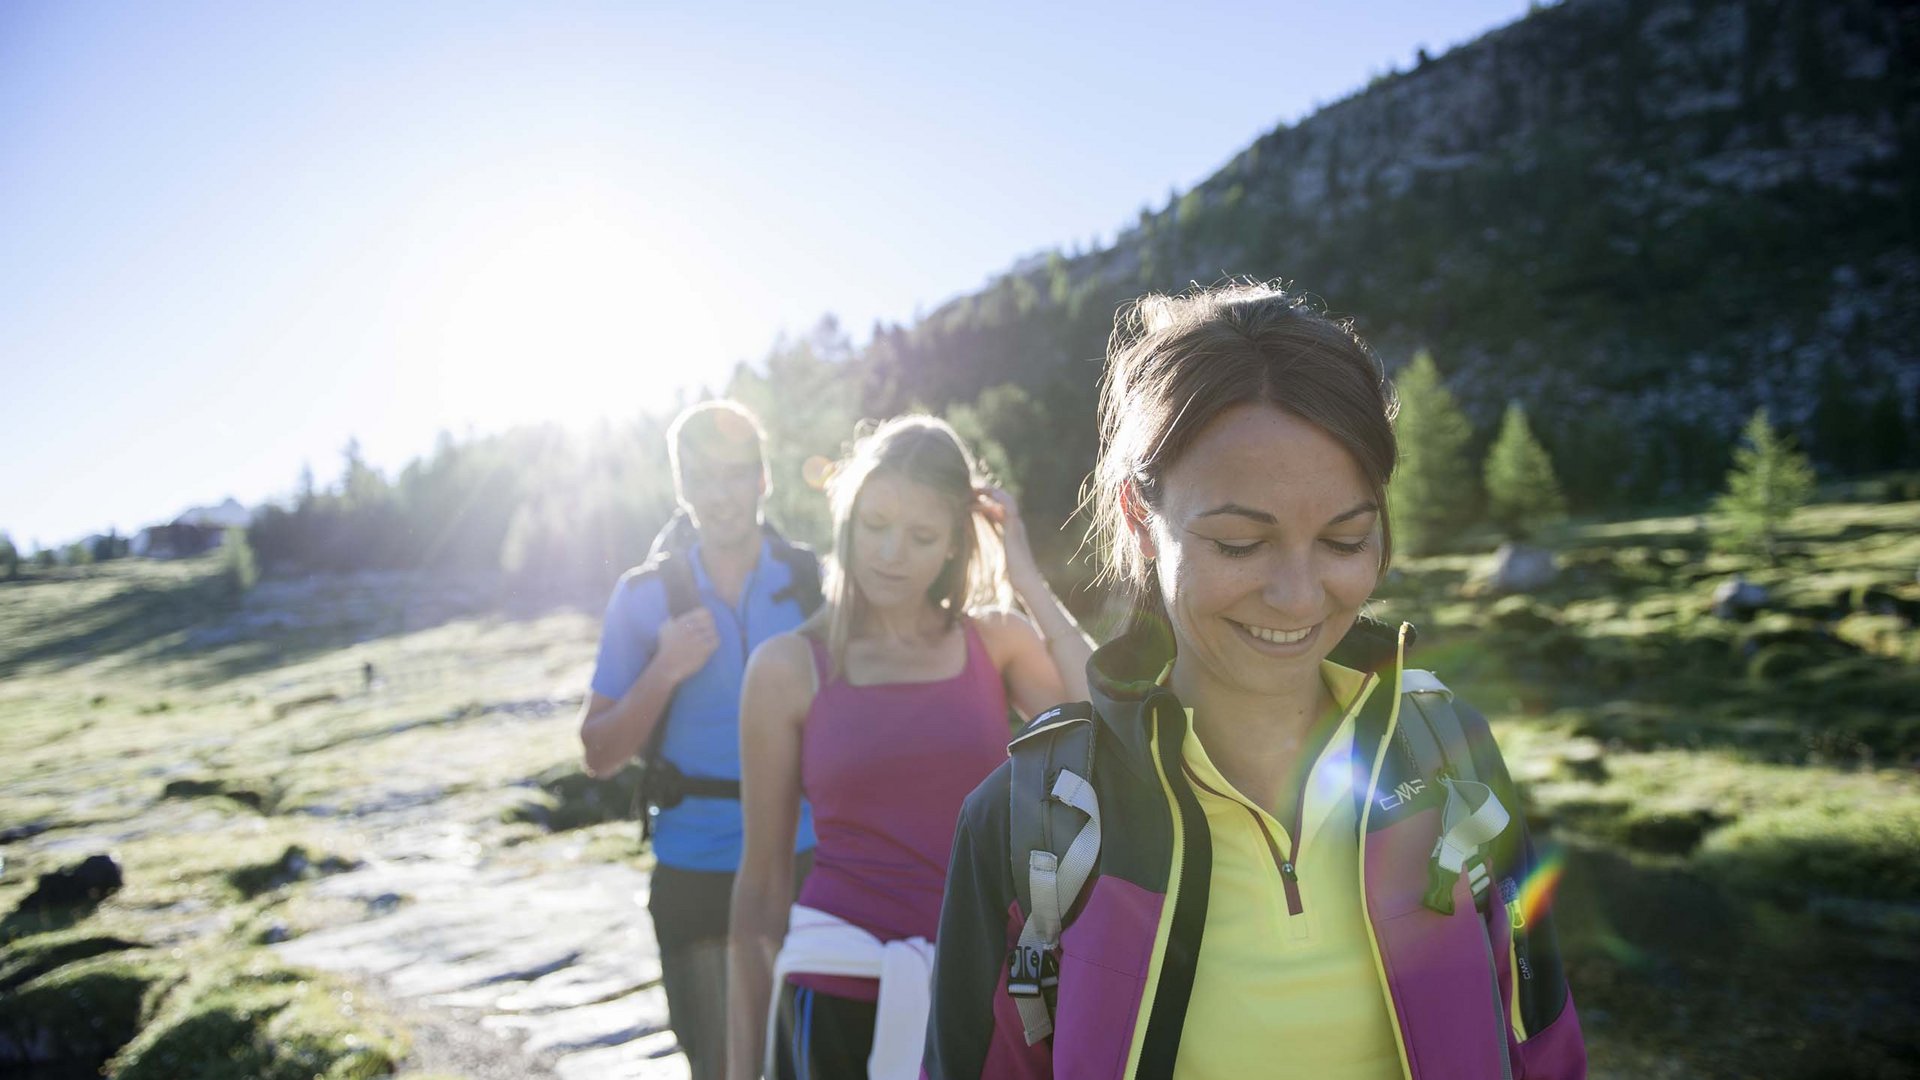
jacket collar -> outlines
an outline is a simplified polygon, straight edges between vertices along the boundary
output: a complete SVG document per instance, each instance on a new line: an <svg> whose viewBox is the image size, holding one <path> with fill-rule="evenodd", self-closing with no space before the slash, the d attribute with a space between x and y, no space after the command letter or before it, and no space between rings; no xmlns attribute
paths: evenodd
<svg viewBox="0 0 1920 1080"><path fill-rule="evenodd" d="M1175 694L1154 681L1174 655L1174 640L1164 617L1154 614L1137 614L1119 637L1094 651L1087 668L1091 700L1099 717L1117 738L1123 754L1137 768L1152 769L1151 709L1172 705L1172 715L1184 717ZM1391 679L1401 627L1362 617L1329 655L1331 660L1360 672L1382 674ZM1416 635L1411 625L1402 623L1409 649Z"/></svg>

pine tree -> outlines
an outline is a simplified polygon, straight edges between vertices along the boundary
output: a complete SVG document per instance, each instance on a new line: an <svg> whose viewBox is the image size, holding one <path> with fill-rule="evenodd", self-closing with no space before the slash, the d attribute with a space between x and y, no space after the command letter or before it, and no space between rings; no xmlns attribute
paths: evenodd
<svg viewBox="0 0 1920 1080"><path fill-rule="evenodd" d="M1488 516L1509 538L1522 539L1565 516L1566 504L1549 455L1531 431L1523 408L1517 401L1508 406L1499 435L1490 450L1484 465L1484 480L1488 503Z"/></svg>
<svg viewBox="0 0 1920 1080"><path fill-rule="evenodd" d="M1816 479L1808 458L1793 447L1791 438L1775 432L1764 408L1757 410L1743 432L1741 445L1734 450L1734 465L1727 476L1727 489L1713 504L1722 519L1721 541L1729 547L1762 552L1773 564L1778 562L1777 538L1781 526L1811 497Z"/></svg>
<svg viewBox="0 0 1920 1080"><path fill-rule="evenodd" d="M12 580L18 576L18 569L22 558L8 533L0 532L0 580Z"/></svg>
<svg viewBox="0 0 1920 1080"><path fill-rule="evenodd" d="M1429 352L1421 350L1397 380L1400 409L1396 427L1400 460L1388 495L1397 547L1414 554L1433 551L1470 521L1477 501L1474 470L1467 454L1473 430L1444 382Z"/></svg>

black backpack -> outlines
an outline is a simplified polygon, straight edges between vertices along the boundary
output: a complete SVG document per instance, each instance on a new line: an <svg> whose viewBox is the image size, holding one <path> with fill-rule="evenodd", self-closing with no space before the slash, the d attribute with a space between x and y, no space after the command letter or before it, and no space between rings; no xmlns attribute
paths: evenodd
<svg viewBox="0 0 1920 1080"><path fill-rule="evenodd" d="M636 794L636 811L641 818L643 840L651 841L654 812L678 806L686 797L740 798L739 780L686 776L660 753L667 733L670 696L639 755L643 770ZM701 604L689 553L698 533L686 511L679 511L665 524L652 542L648 559L634 572L635 579L651 575L659 577L666 594L670 619L699 608ZM763 525L773 557L789 569L789 584L771 597L776 601L794 600L805 615L811 615L824 601L818 560L810 548L787 540L770 525Z"/></svg>

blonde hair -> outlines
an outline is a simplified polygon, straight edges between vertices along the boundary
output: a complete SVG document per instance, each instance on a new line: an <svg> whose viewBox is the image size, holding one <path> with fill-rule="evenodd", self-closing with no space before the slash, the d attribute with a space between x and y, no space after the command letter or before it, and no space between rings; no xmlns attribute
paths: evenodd
<svg viewBox="0 0 1920 1080"><path fill-rule="evenodd" d="M864 602L846 564L853 551L854 512L867 480L884 472L922 485L942 496L952 509L953 554L929 588L925 599L945 614L947 627L969 612L1007 605L1012 598L1006 580L1004 543L995 528L974 510L977 491L989 481L962 439L944 420L926 415L909 415L888 420L858 439L830 474L826 486L832 518L833 545L824 576L824 606L809 628L824 635L836 677L843 675L847 647L856 621L863 613Z"/></svg>
<svg viewBox="0 0 1920 1080"><path fill-rule="evenodd" d="M1172 296L1151 293L1122 308L1116 317L1099 404L1100 453L1084 494L1101 557L1101 578L1121 585L1137 614L1156 610L1162 602L1148 562L1129 538L1128 516L1160 504L1160 479L1214 418L1234 405L1268 403L1320 428L1346 449L1359 466L1379 507L1382 536L1381 571L1391 562L1392 536L1385 492L1395 466L1397 396L1380 363L1346 320L1335 321L1301 296L1276 285L1237 282Z"/></svg>

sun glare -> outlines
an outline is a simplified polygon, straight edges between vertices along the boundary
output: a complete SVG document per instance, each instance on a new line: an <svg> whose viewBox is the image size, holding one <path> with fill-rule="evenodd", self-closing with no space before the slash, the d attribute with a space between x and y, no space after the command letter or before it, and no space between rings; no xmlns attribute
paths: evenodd
<svg viewBox="0 0 1920 1080"><path fill-rule="evenodd" d="M572 425L669 407L681 386L715 378L719 358L702 358L697 334L703 302L677 270L679 252L670 231L653 229L631 207L604 197L581 197L576 191L571 198L546 195L505 214L462 214L463 224L445 234L435 259L438 279L423 289L433 302L412 321L421 339L403 363L418 363L444 427L494 429L515 424L555 421Z"/></svg>

